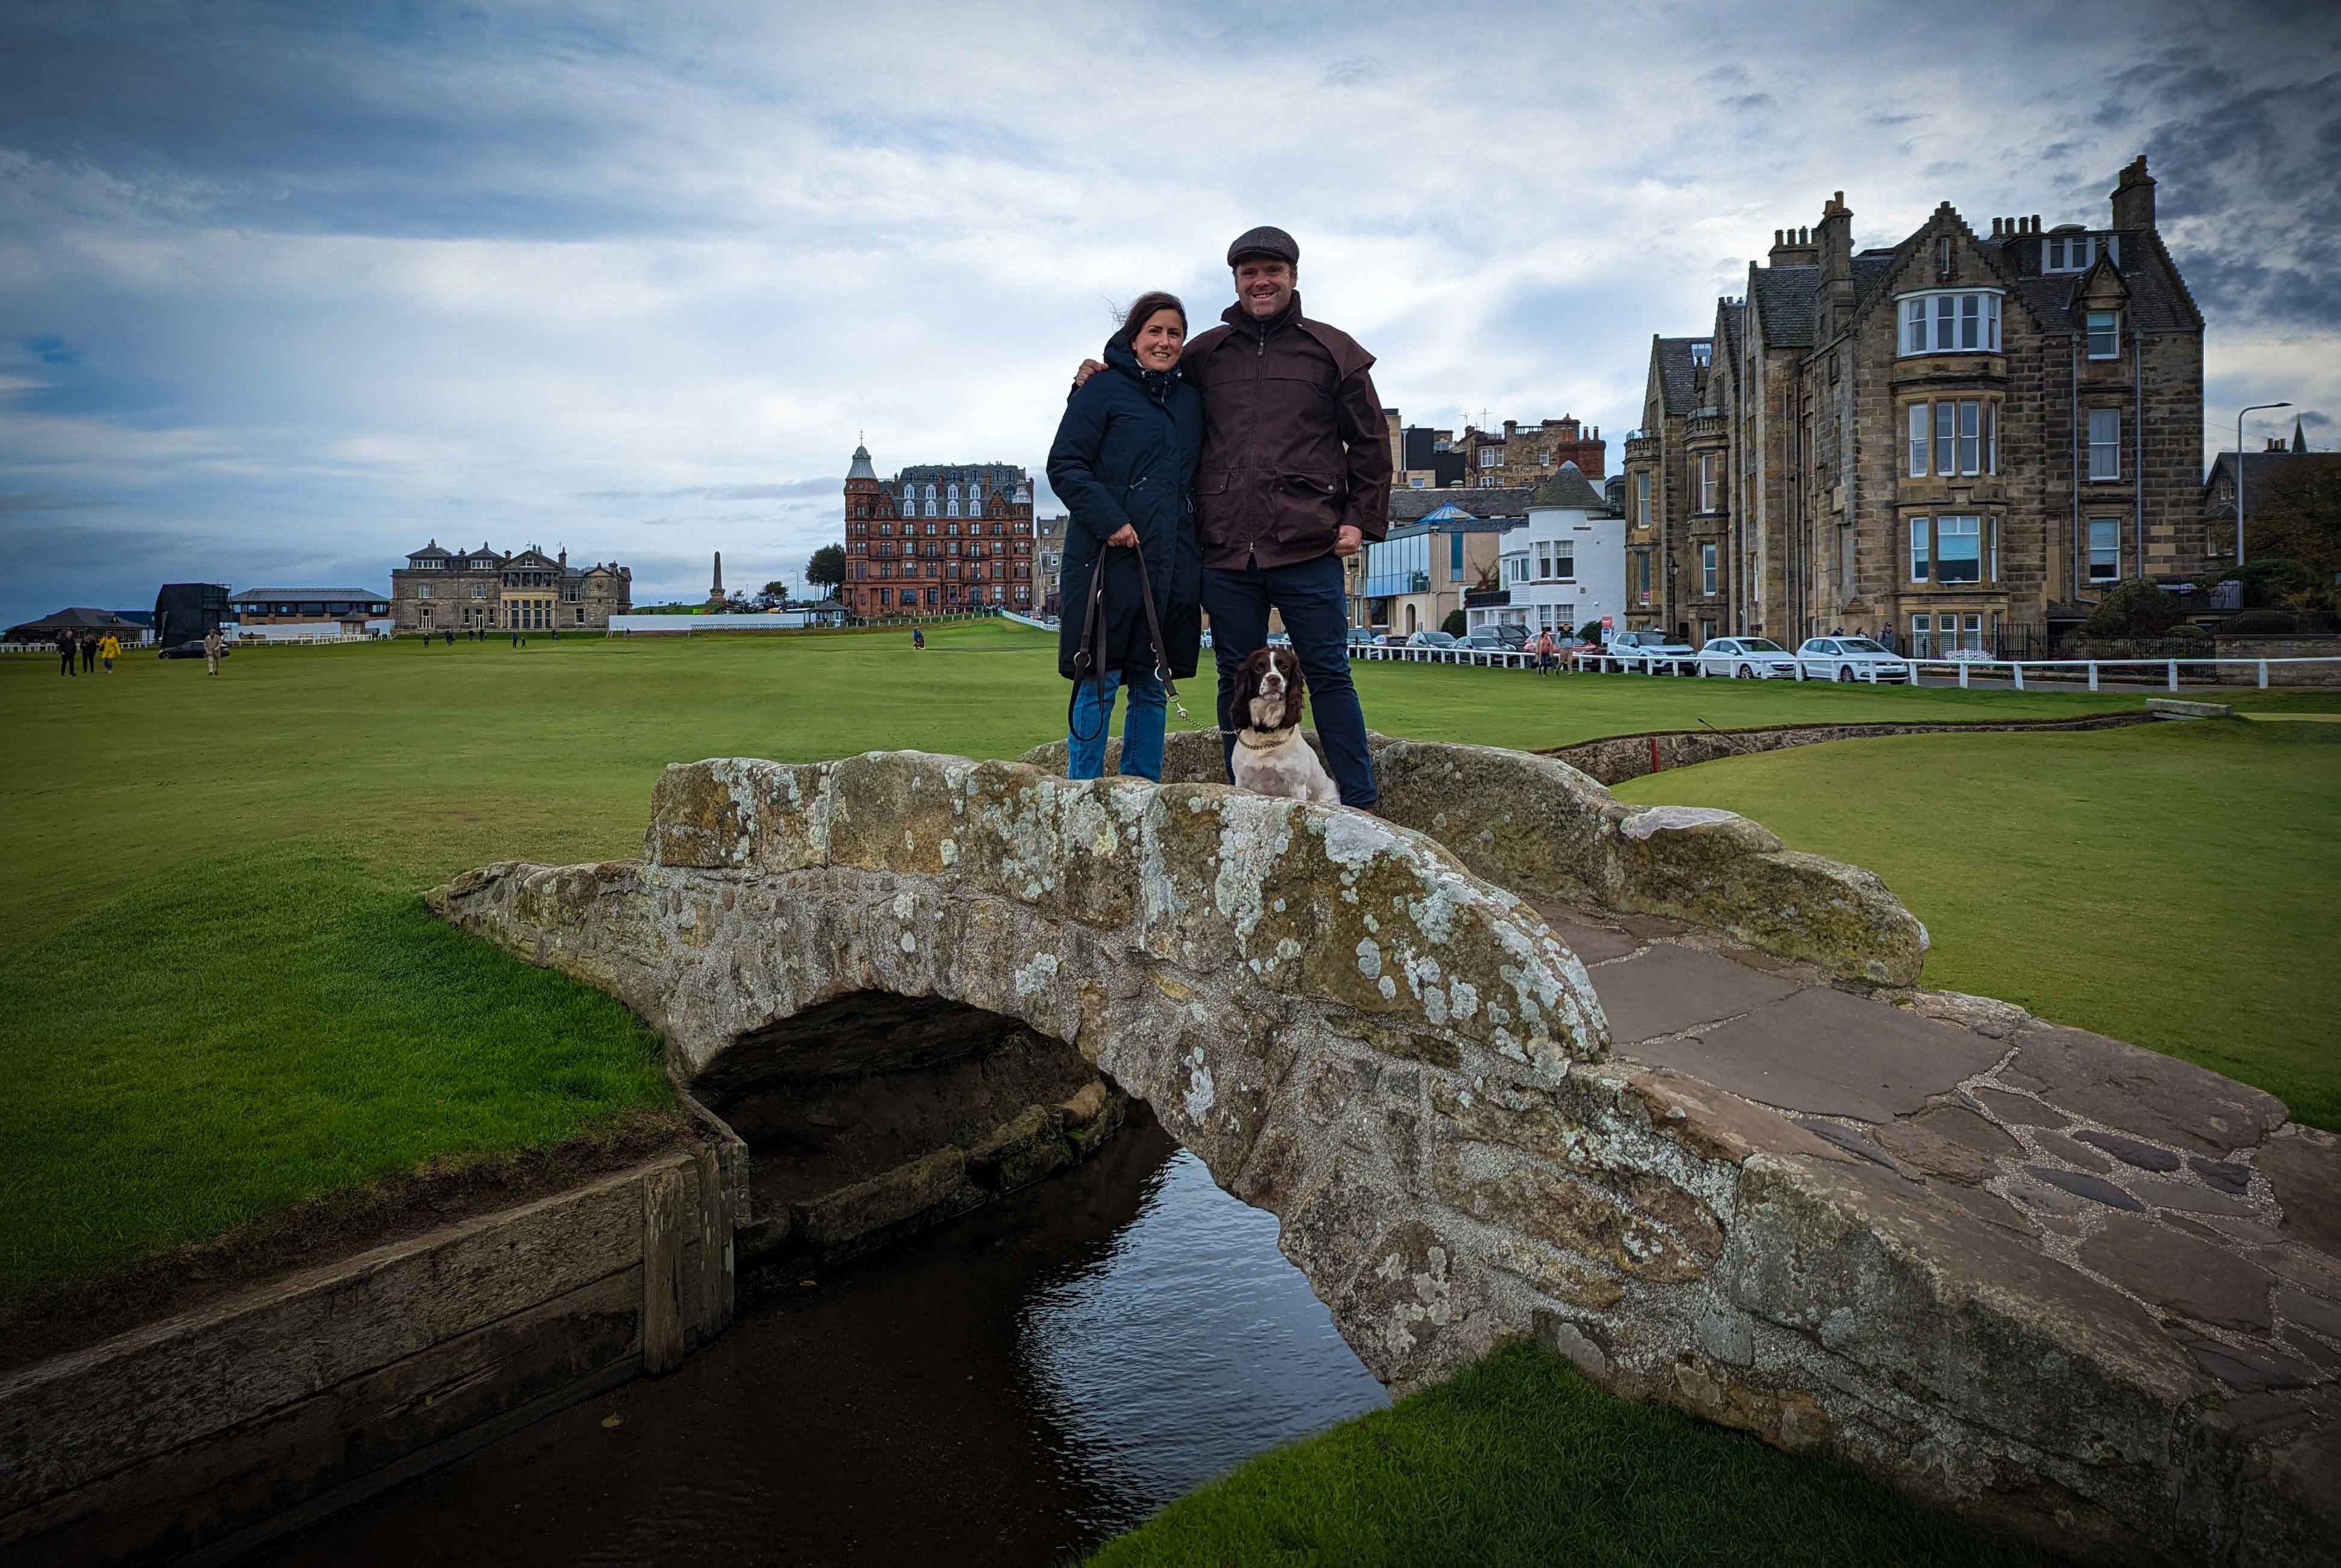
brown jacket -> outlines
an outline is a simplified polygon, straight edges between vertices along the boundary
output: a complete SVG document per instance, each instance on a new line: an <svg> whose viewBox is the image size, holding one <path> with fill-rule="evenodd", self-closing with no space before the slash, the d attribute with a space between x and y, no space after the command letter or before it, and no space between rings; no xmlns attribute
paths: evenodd
<svg viewBox="0 0 2341 1568"><path fill-rule="evenodd" d="M1204 430L1196 479L1198 530L1204 567L1228 570L1296 564L1331 554L1340 524L1355 525L1368 542L1385 537L1391 465L1387 426L1369 373L1374 358L1340 330L1303 317L1298 294L1285 311L1264 325L1252 321L1239 304L1223 314L1224 324L1195 336L1184 352L1180 368L1203 394Z"/></svg>

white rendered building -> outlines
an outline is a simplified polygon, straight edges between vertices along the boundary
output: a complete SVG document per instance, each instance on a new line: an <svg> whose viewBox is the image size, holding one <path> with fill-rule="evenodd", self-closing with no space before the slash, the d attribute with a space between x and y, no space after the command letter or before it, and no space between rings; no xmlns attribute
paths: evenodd
<svg viewBox="0 0 2341 1568"><path fill-rule="evenodd" d="M1473 594L1468 618L1473 631L1506 623L1539 630L1566 631L1609 615L1621 627L1625 610L1625 520L1621 512L1572 464L1567 464L1536 490L1528 508L1526 527L1505 536L1498 591Z"/></svg>

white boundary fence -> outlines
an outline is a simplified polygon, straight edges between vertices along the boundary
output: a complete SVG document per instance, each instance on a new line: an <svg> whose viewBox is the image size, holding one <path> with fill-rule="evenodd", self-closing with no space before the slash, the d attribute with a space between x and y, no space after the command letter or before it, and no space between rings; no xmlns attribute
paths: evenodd
<svg viewBox="0 0 2341 1568"><path fill-rule="evenodd" d="M2167 689L2179 690L2182 671L2211 667L2207 684L2234 684L2217 680L2217 667L2240 667L2253 672L2258 688L2269 687L2271 666L2301 665L2333 666L2337 684L2341 684L2341 656L2262 658L2214 658L2047 660L2000 660L1973 655L1946 658L1899 658L1916 673L1957 671L1958 686L1968 687L1972 672L2007 672L2017 691L2027 690L2026 671L2056 684L2086 681L2087 690L2099 690L2100 673L2131 669L2160 673ZM1536 655L1510 651L1459 646L1433 647L1405 644L1351 644L1349 651L1353 660L1531 667ZM1707 676L1709 673L1697 656L1604 654L1588 654L1575 667L1600 672ZM1856 671L1852 679L1879 684L1875 668ZM1800 664L1797 679L1828 680L1831 677L1804 674ZM1722 673L1728 678L1738 678L1735 670Z"/></svg>

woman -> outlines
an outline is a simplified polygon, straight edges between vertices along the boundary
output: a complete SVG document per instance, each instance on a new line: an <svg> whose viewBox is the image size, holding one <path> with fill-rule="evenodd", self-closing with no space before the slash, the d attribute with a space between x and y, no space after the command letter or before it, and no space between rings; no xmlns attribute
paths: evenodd
<svg viewBox="0 0 2341 1568"><path fill-rule="evenodd" d="M1154 291L1135 301L1103 354L1108 369L1072 392L1046 466L1051 487L1071 514L1061 570L1061 673L1077 684L1069 707L1068 778L1095 778L1102 774L1106 735L1117 688L1129 692L1120 772L1160 781L1165 726L1164 669L1172 680L1194 675L1200 644L1200 553L1195 540L1191 488L1202 429L1201 397L1179 374L1188 323L1180 300Z"/></svg>

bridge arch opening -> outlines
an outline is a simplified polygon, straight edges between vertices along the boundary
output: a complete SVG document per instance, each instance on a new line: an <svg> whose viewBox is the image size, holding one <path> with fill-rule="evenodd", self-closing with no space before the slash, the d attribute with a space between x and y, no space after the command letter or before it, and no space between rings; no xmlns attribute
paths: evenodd
<svg viewBox="0 0 2341 1568"><path fill-rule="evenodd" d="M752 1223L738 1236L742 1279L792 1272L794 1264L835 1263L958 1215L1089 1157L1132 1117L1149 1114L1070 1044L1014 1018L951 999L865 990L836 997L740 1034L690 1082L691 1092L749 1145Z"/></svg>

